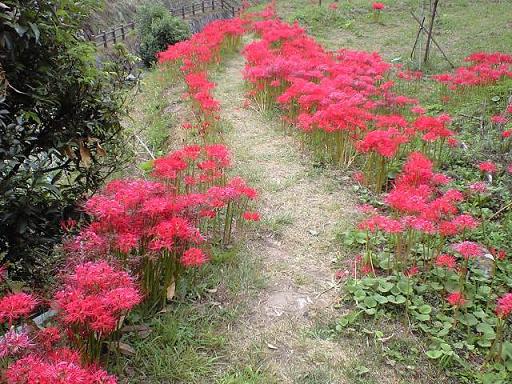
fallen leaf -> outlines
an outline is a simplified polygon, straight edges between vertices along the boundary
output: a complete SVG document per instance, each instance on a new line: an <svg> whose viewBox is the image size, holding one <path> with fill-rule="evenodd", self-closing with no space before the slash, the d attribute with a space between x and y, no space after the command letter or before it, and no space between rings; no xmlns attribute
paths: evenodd
<svg viewBox="0 0 512 384"><path fill-rule="evenodd" d="M167 289L167 300L170 301L172 300L175 295L175 282L173 281Z"/></svg>
<svg viewBox="0 0 512 384"><path fill-rule="evenodd" d="M127 344L122 342L116 342L117 346L116 346L119 352L124 355L128 356L132 356L136 354L136 352L134 349L134 348Z"/></svg>
<svg viewBox="0 0 512 384"><path fill-rule="evenodd" d="M80 141L79 148L81 161L86 168L89 168L92 162L91 154L89 149L84 145L83 141Z"/></svg>

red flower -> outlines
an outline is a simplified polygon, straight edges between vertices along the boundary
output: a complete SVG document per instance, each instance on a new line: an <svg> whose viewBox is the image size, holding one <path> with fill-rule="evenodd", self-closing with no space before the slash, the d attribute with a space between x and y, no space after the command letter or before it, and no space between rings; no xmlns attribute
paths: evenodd
<svg viewBox="0 0 512 384"><path fill-rule="evenodd" d="M416 275L420 272L419 268L416 266L414 266L405 271L405 276L410 277L412 277Z"/></svg>
<svg viewBox="0 0 512 384"><path fill-rule="evenodd" d="M67 276L64 288L56 293L53 305L61 314L60 320L74 331L78 330L84 335L88 335L94 332L105 334L110 334L116 327L121 316L140 302L142 298L133 280L126 272L116 270L104 261L87 263L77 266L72 274Z"/></svg>
<svg viewBox="0 0 512 384"><path fill-rule="evenodd" d="M247 211L243 213L243 218L248 221L259 221L260 219L260 214L257 212L253 212Z"/></svg>
<svg viewBox="0 0 512 384"><path fill-rule="evenodd" d="M497 170L497 166L493 162L487 161L486 162L482 162L478 164L478 168L483 172L491 173L495 173Z"/></svg>
<svg viewBox="0 0 512 384"><path fill-rule="evenodd" d="M459 307L465 304L465 300L464 295L460 292L453 292L448 295L447 298L448 303L453 306Z"/></svg>
<svg viewBox="0 0 512 384"><path fill-rule="evenodd" d="M181 258L181 262L184 266L188 267L199 266L207 262L209 258L205 255L203 251L197 248L191 248L184 252L184 253Z"/></svg>
<svg viewBox="0 0 512 384"><path fill-rule="evenodd" d="M437 257L435 262L436 266L443 267L445 267L449 269L456 269L457 264L456 259L453 255L442 254Z"/></svg>
<svg viewBox="0 0 512 384"><path fill-rule="evenodd" d="M496 312L496 313L499 318L503 319L509 316L512 311L512 293L507 293L497 301Z"/></svg>
<svg viewBox="0 0 512 384"><path fill-rule="evenodd" d="M468 241L463 241L463 242L452 245L452 248L466 259L471 258L482 256L484 252L482 246L474 242Z"/></svg>
<svg viewBox="0 0 512 384"><path fill-rule="evenodd" d="M0 323L7 322L9 327L17 320L22 317L26 317L31 314L36 307L38 302L34 297L28 294L24 293L13 293L5 296L0 299Z"/></svg>
<svg viewBox="0 0 512 384"><path fill-rule="evenodd" d="M74 356L65 352L59 352L60 357L54 356L41 356L34 354L30 354L9 365L5 373L6 382L9 384L32 384L36 383L61 384L116 384L117 380L114 376L110 376L106 371L92 366L86 367L81 366L79 358L71 359L66 358Z"/></svg>
<svg viewBox="0 0 512 384"><path fill-rule="evenodd" d="M379 11L384 9L385 5L383 3L379 2L375 2L372 4L372 8L375 10L378 10Z"/></svg>

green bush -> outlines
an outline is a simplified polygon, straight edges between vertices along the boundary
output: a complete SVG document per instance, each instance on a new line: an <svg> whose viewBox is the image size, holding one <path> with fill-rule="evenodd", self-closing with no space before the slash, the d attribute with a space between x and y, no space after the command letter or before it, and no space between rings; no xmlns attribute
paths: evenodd
<svg viewBox="0 0 512 384"><path fill-rule="evenodd" d="M149 67L156 61L156 54L161 51L165 50L168 46L184 40L190 37L190 30L188 24L179 18L173 17L169 11L162 4L148 4L142 6L138 13L137 27L140 43L139 53L145 65Z"/></svg>
<svg viewBox="0 0 512 384"><path fill-rule="evenodd" d="M101 4L99 0L80 1L58 0L2 0L0 23L0 257L11 264L11 271L34 272L34 268L44 265L54 246L61 238L60 221L77 216L76 205L100 187L105 179L122 163L127 152L120 120L123 105L127 74L123 66L105 63L98 69L95 46L82 39L82 25L91 12Z"/></svg>

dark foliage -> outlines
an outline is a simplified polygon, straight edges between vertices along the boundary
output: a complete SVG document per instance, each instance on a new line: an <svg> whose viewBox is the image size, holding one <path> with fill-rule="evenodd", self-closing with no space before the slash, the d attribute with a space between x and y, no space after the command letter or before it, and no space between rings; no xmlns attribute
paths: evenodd
<svg viewBox="0 0 512 384"><path fill-rule="evenodd" d="M140 42L140 46L139 53L145 65L150 67L156 60L156 53L165 50L168 46L184 40L190 37L190 30L188 24L182 20L172 16L170 12L161 4L146 3L138 12L137 28Z"/></svg>
<svg viewBox="0 0 512 384"><path fill-rule="evenodd" d="M98 69L95 48L82 38L81 25L92 9L99 6L99 1L39 0L22 1L4 0L0 4L0 123L0 253L15 271L30 272L45 262L40 255L49 255L53 246L61 237L60 222L76 214L76 204L96 190L122 161L123 133L119 118L123 103L122 90L126 85L123 66L106 64Z"/></svg>

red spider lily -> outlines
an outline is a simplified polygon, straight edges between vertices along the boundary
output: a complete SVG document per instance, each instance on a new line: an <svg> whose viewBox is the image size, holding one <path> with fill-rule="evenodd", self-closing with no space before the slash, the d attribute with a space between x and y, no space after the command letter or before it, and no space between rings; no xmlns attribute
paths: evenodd
<svg viewBox="0 0 512 384"><path fill-rule="evenodd" d="M418 275L420 272L420 270L418 266L413 266L404 272L405 276L410 277L412 277Z"/></svg>
<svg viewBox="0 0 512 384"><path fill-rule="evenodd" d="M506 124L508 121L509 120L505 117L500 115L496 115L491 117L491 122L495 124L501 125L502 124Z"/></svg>
<svg viewBox="0 0 512 384"><path fill-rule="evenodd" d="M208 261L208 257L205 255L203 251L197 248L190 248L184 252L180 260L183 265L187 267L198 266L202 265L203 264Z"/></svg>
<svg viewBox="0 0 512 384"><path fill-rule="evenodd" d="M441 267L443 267L454 270L457 268L457 262L455 257L451 255L445 254L441 254L436 258L435 265Z"/></svg>
<svg viewBox="0 0 512 384"><path fill-rule="evenodd" d="M24 353L28 350L34 346L34 344L30 338L30 335L24 330L19 331L13 328L11 328L4 334L0 340L0 359L17 356Z"/></svg>
<svg viewBox="0 0 512 384"><path fill-rule="evenodd" d="M470 184L469 187L468 187L471 192L476 193L482 194L486 192L488 188L486 183L482 182L475 182L477 183Z"/></svg>
<svg viewBox="0 0 512 384"><path fill-rule="evenodd" d="M465 241L452 245L452 248L462 256L466 259L473 258L481 256L483 256L484 252L482 246L474 242L468 241Z"/></svg>
<svg viewBox="0 0 512 384"><path fill-rule="evenodd" d="M0 323L7 322L10 328L15 322L21 318L26 318L34 311L38 304L38 300L33 297L32 295L24 293L10 293L0 299Z"/></svg>
<svg viewBox="0 0 512 384"><path fill-rule="evenodd" d="M474 53L465 59L470 65L466 67L458 67L453 74L444 74L431 76L436 80L448 86L452 89L456 89L462 87L479 86L493 84L505 77L512 77L512 56L497 52L493 53Z"/></svg>
<svg viewBox="0 0 512 384"><path fill-rule="evenodd" d="M498 299L496 309L496 313L499 318L503 319L509 316L512 312L512 293L508 293Z"/></svg>
<svg viewBox="0 0 512 384"><path fill-rule="evenodd" d="M63 357L54 356L48 357L31 354L18 360L9 366L5 373L6 384L27 384L40 383L63 384L116 384L117 380L114 376L108 375L105 371L91 366L85 367L80 364L79 358L69 359L70 354L60 353Z"/></svg>
<svg viewBox="0 0 512 384"><path fill-rule="evenodd" d="M487 161L486 162L482 162L478 164L478 169L483 172L491 173L495 173L497 170L497 166L493 162Z"/></svg>
<svg viewBox="0 0 512 384"><path fill-rule="evenodd" d="M453 292L448 295L446 299L449 304L455 307L459 307L463 306L466 302L464 295L460 292Z"/></svg>
<svg viewBox="0 0 512 384"><path fill-rule="evenodd" d="M101 350L102 341L119 327L121 317L141 301L142 297L135 285L134 281L126 272L117 270L105 262L101 261L94 263L87 263L77 266L72 274L66 276L64 287L55 294L54 307L59 313L59 319L67 328L72 336L72 340L84 353L91 361L98 361Z"/></svg>
<svg viewBox="0 0 512 384"><path fill-rule="evenodd" d="M148 308L156 308L165 304L167 287L178 279L181 272L180 259L186 250L206 241L228 244L236 224L240 222L249 202L257 197L257 193L240 178L234 178L228 181L225 172L230 165L230 153L224 145L210 144L205 146L194 145L182 148L154 161L152 174L159 182L140 180L117 180L108 184L103 191L86 202L85 209L95 220L65 246L78 262L116 256L126 268L131 268L141 282Z"/></svg>
<svg viewBox="0 0 512 384"><path fill-rule="evenodd" d="M253 212L247 211L243 213L243 218L248 221L259 221L260 219L260 214L257 212Z"/></svg>

